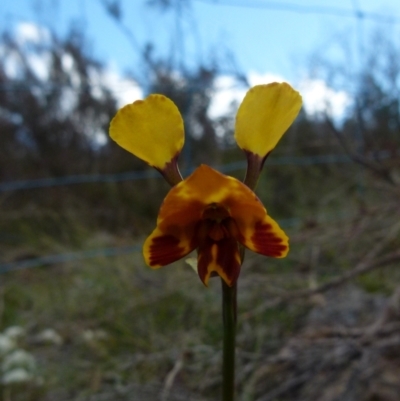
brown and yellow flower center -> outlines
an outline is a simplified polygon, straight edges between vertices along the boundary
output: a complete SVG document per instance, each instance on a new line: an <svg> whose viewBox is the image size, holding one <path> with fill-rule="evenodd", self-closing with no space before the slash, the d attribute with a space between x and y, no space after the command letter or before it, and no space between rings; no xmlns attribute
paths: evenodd
<svg viewBox="0 0 400 401"><path fill-rule="evenodd" d="M234 222L229 212L225 207L215 203L213 203L208 206L204 209L202 216L199 226L199 239L209 238L214 241L217 242L223 239L230 238L234 237Z"/></svg>

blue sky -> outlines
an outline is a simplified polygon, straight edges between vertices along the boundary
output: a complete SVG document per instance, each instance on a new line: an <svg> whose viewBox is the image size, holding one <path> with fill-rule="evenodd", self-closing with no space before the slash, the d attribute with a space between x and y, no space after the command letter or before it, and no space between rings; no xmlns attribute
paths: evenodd
<svg viewBox="0 0 400 401"><path fill-rule="evenodd" d="M229 50L234 56L240 70L255 77L252 83L259 83L263 76L278 76L295 84L300 82L308 72L308 60L314 51L324 52L341 34L357 54L361 44L368 44L368 35L374 29L379 28L399 37L400 31L400 1L396 0L299 0L284 1L254 0L193 0L190 7L184 7L179 18L177 14L150 8L145 5L146 0L122 0L123 22L129 29L139 47L149 41L155 44L156 52L168 54L172 46L181 46L183 57L187 64L210 60L211 53L221 58ZM12 28L24 21L51 27L58 32L64 33L72 20L85 28L94 55L119 72L129 69L134 69L138 62L137 53L121 31L105 12L100 0L1 0L0 5L0 24L6 28ZM377 14L371 20L368 13L375 13L389 18L388 20L377 20ZM354 18L356 11L364 13L364 18ZM33 11L33 3L38 7L38 11ZM395 19L395 23L388 22L390 18Z"/></svg>
<svg viewBox="0 0 400 401"><path fill-rule="evenodd" d="M324 0L324 2L313 0L270 1L266 0L193 0L191 9L183 10L180 28L186 60L207 59L211 51L222 53L224 48L232 51L236 58L239 67L245 71L268 72L292 79L305 67L307 59L312 52L319 48L323 48L336 35L342 32L348 32L348 40L353 43L356 52L359 39L366 40L368 31L375 26L400 31L400 0ZM22 21L30 21L51 26L58 31L65 31L72 18L85 26L95 54L107 62L113 62L122 68L132 67L136 60L134 51L126 38L105 13L100 0L2 0L0 4L1 26L9 26ZM157 50L168 52L172 39L177 44L177 16L170 13L164 13L145 6L146 0L123 0L124 23L132 32L138 44L142 44L149 40L155 43ZM397 16L397 24L380 23L365 18L361 21L349 16L357 8L367 13L374 12L391 17ZM32 6L35 3L41 7L41 12L35 13ZM222 5L226 3L238 5ZM261 8L269 6L273 8Z"/></svg>

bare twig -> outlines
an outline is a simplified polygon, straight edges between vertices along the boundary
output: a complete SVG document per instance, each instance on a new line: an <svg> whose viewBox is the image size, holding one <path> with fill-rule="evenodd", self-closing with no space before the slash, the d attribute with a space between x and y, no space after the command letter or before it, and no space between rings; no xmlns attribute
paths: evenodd
<svg viewBox="0 0 400 401"><path fill-rule="evenodd" d="M243 317L248 318L263 312L270 308L277 307L278 305L286 303L295 299L308 297L316 294L325 292L333 288L338 287L348 281L358 276L369 272L375 269L380 268L395 262L400 261L400 251L395 251L373 261L364 261L360 263L353 269L339 276L334 278L327 282L316 287L292 292L285 294L280 297L277 297L262 304L250 312L246 312Z"/></svg>
<svg viewBox="0 0 400 401"><path fill-rule="evenodd" d="M380 240L376 242L375 246L372 247L367 253L363 259L368 261L372 259L378 255L388 244L394 240L394 239L399 237L400 225L400 221L396 223L389 229L390 230L385 229L385 235L380 235Z"/></svg>
<svg viewBox="0 0 400 401"><path fill-rule="evenodd" d="M378 166L367 158L363 156L352 151L343 137L342 133L336 128L332 120L328 117L325 118L326 123L331 130L337 138L339 142L351 160L358 164L359 164L368 169L387 182L394 186L397 185L390 174L390 170L384 166Z"/></svg>
<svg viewBox="0 0 400 401"><path fill-rule="evenodd" d="M180 356L180 357L175 363L173 367L169 373L167 375L165 379L163 388L160 397L160 401L167 401L168 398L172 387L176 377L183 367L183 355Z"/></svg>
<svg viewBox="0 0 400 401"><path fill-rule="evenodd" d="M360 275L371 271L377 268L383 267L387 265L400 260L400 251L396 251L389 254L374 261L365 261L360 263L353 269L313 289L296 291L292 293L287 295L288 299L303 297L327 291L328 290L337 287L346 282Z"/></svg>
<svg viewBox="0 0 400 401"><path fill-rule="evenodd" d="M312 378L314 372L310 371L294 378L289 379L279 386L265 395L257 399L256 401L272 401L283 395L288 392L300 386L307 381Z"/></svg>

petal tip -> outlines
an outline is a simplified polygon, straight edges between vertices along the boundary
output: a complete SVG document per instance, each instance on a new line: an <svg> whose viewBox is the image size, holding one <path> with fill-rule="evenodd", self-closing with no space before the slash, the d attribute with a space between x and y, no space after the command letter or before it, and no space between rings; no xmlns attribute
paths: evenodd
<svg viewBox="0 0 400 401"><path fill-rule="evenodd" d="M178 109L172 101L163 95L157 94L153 94L142 100L138 100L121 108L111 121L109 131L110 136L118 145L146 162L151 166L161 169L175 157L179 154L184 144L184 132L183 121Z"/></svg>
<svg viewBox="0 0 400 401"><path fill-rule="evenodd" d="M275 147L282 136L286 132L297 116L301 108L302 102L301 95L286 82L280 83L275 83L277 82L264 85L257 85L249 90L239 108L236 119L235 136L236 141L239 147L244 150L249 151L263 157Z"/></svg>

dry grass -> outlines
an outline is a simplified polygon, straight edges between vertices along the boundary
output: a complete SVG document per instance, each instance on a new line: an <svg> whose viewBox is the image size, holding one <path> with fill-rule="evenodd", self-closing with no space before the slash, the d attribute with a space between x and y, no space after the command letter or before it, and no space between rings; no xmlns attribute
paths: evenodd
<svg viewBox="0 0 400 401"><path fill-rule="evenodd" d="M26 333L18 341L18 346L34 355L36 362L35 379L25 384L2 384L2 401L138 400L142 401L219 400L221 349L220 286L216 278L206 290L191 268L182 262L155 272L146 268L138 252L116 256L89 258L6 273L1 276L0 295L0 327L3 332L10 326L21 326ZM381 197L383 189L370 188L362 204L356 199L351 202L344 196L345 188L338 190L339 199L331 192L319 198L329 212L342 202L342 212L320 216L323 206L315 213L306 214L287 230L291 238L291 255L283 260L270 260L248 253L240 276L237 348L237 379L238 401L311 400L357 400L391 400L389 365L398 363L399 359L390 360L385 356L399 334L398 327L388 331L396 318L387 319L379 330L366 339L356 332L381 320L389 298L399 285L400 273L397 258L382 265L379 260L399 250L399 214L396 190L389 190ZM19 260L44 254L141 244L140 238L133 243L129 237L101 233L77 223L75 218L48 213L46 217L31 215L29 219L6 217L15 224L4 223L3 227L13 227L14 242L9 238L1 246L5 261ZM339 289L323 286L363 264L377 264L366 274L345 278ZM44 329L54 329L62 341L41 338ZM382 374L373 376L380 365ZM369 386L362 386L367 377ZM351 394L350 387L358 390ZM382 398L371 398L375 394Z"/></svg>

